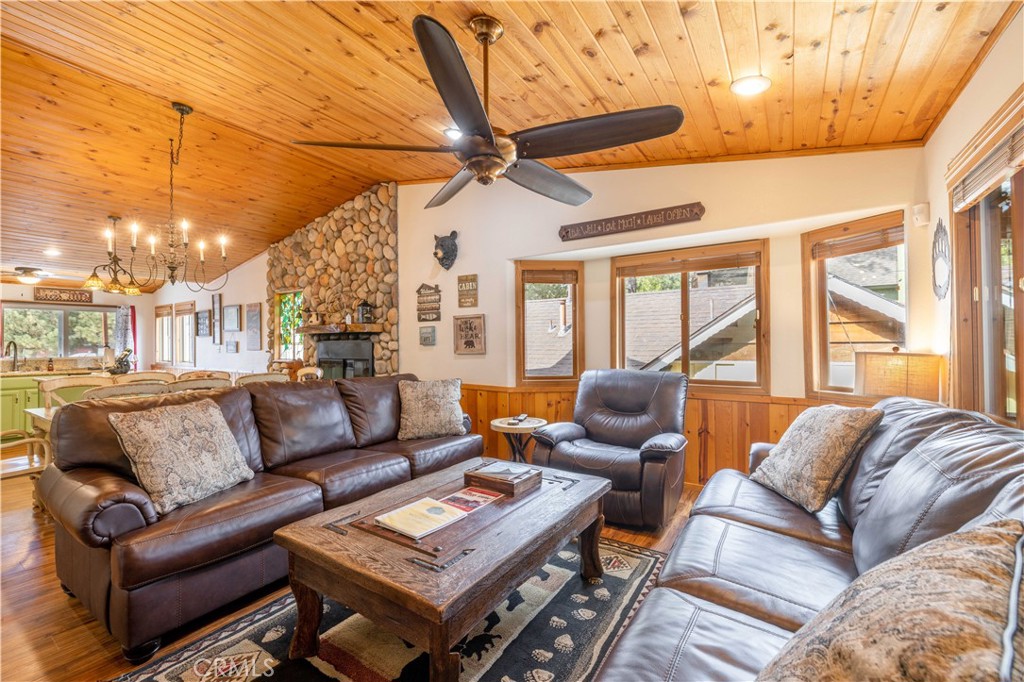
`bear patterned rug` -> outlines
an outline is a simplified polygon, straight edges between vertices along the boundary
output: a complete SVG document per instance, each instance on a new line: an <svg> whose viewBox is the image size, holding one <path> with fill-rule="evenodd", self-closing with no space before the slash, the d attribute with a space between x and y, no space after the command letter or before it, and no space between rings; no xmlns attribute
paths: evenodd
<svg viewBox="0 0 1024 682"><path fill-rule="evenodd" d="M591 678L620 632L644 599L664 561L663 553L603 539L600 545L604 576L590 583L579 576L579 556L574 542L566 545L455 647L462 659L460 682L481 681L508 682L574 682ZM279 682L333 680L357 682L422 681L428 680L428 655L339 604L325 598L318 657L294 661L286 657L297 615L290 593L186 647L120 677L114 682L240 682L262 678Z"/></svg>

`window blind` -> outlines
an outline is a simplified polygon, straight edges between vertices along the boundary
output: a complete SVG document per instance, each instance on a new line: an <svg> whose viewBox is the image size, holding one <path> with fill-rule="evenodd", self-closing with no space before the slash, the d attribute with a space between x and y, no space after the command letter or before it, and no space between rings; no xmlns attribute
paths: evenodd
<svg viewBox="0 0 1024 682"><path fill-rule="evenodd" d="M690 272L757 266L761 265L761 252L756 250L748 250L729 254L710 254L706 256L672 257L662 260L616 268L616 276L621 277L635 277L651 275L666 274L683 271Z"/></svg>
<svg viewBox="0 0 1024 682"><path fill-rule="evenodd" d="M175 316L191 315L195 313L195 301L187 302L174 304L174 312Z"/></svg>
<svg viewBox="0 0 1024 682"><path fill-rule="evenodd" d="M1009 177L1017 169L1024 167L1024 124L1021 124L958 183L952 189L953 210L958 213L969 208L979 201L986 192Z"/></svg>
<svg viewBox="0 0 1024 682"><path fill-rule="evenodd" d="M543 271L535 270L527 270L522 272L522 281L525 283L548 284L576 284L578 279L576 270L547 270Z"/></svg>
<svg viewBox="0 0 1024 682"><path fill-rule="evenodd" d="M169 304L165 305L161 305L155 306L154 311L155 317L169 317L173 315L173 306Z"/></svg>
<svg viewBox="0 0 1024 682"><path fill-rule="evenodd" d="M812 258L817 259L834 258L898 245L904 242L904 226L900 224L860 234L844 237L819 241L812 245Z"/></svg>

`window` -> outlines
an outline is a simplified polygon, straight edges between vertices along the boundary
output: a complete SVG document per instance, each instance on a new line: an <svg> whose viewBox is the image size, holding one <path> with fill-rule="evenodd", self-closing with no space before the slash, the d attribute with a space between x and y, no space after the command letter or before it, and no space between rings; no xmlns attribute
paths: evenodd
<svg viewBox="0 0 1024 682"><path fill-rule="evenodd" d="M158 363L174 364L173 350L173 305L160 305L155 307L156 328L155 359Z"/></svg>
<svg viewBox="0 0 1024 682"><path fill-rule="evenodd" d="M881 352L897 347L904 350L906 325L906 261L903 232L903 211L889 213L802 234L805 299L804 318L808 397L825 390L852 394L855 382L855 354L862 351Z"/></svg>
<svg viewBox="0 0 1024 682"><path fill-rule="evenodd" d="M276 343L277 348L276 353L278 360L303 360L303 350L304 344L303 335L297 331L302 324L302 308L303 300L301 291L277 294L276 303L277 336Z"/></svg>
<svg viewBox="0 0 1024 682"><path fill-rule="evenodd" d="M174 351L175 363L179 365L195 365L195 302L187 302L174 304L174 328L173 337L175 342Z"/></svg>
<svg viewBox="0 0 1024 682"><path fill-rule="evenodd" d="M583 339L583 313L579 298L583 288L583 262L549 261L517 261L516 266L516 287L517 375L519 384L578 380L584 364Z"/></svg>
<svg viewBox="0 0 1024 682"><path fill-rule="evenodd" d="M21 358L79 357L96 356L99 349L113 342L116 308L93 306L59 306L40 304L3 303L2 327L3 345L10 341L16 342Z"/></svg>
<svg viewBox="0 0 1024 682"><path fill-rule="evenodd" d="M613 303L613 362L616 367L652 371L672 371L685 373L697 385L718 386L741 392L767 392L769 388L767 297L768 246L765 239L617 258L612 260L612 274L615 291Z"/></svg>

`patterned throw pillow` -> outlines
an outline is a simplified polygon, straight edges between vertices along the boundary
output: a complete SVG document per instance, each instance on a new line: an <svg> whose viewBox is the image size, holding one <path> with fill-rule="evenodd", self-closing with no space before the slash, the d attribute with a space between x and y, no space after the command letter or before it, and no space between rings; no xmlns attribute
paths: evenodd
<svg viewBox="0 0 1024 682"><path fill-rule="evenodd" d="M864 573L811 620L803 626L756 678L760 681L913 680L919 682L947 680L999 680L1001 663L1009 654L1001 641L1011 613L1016 613L1018 622L1024 621L1023 600L1012 601L1012 590L1016 561L1015 548L1024 530L1024 525L1015 518L939 537ZM1017 654L1012 663L1012 680L1024 679L1024 657ZM1024 629L1018 628L1011 648L1024 652Z"/></svg>
<svg viewBox="0 0 1024 682"><path fill-rule="evenodd" d="M755 471L750 478L777 492L813 513L821 510L839 489L855 455L881 422L883 414L882 410L825 405L806 409L795 419L767 458Z"/></svg>
<svg viewBox="0 0 1024 682"><path fill-rule="evenodd" d="M399 381L399 390L401 407L399 432L397 436L399 440L405 440L455 435L464 435L463 415L460 403L461 389L461 380L457 379L430 381Z"/></svg>
<svg viewBox="0 0 1024 682"><path fill-rule="evenodd" d="M126 413L110 413L108 418L129 460L140 485L150 496L158 513L165 514L178 507L186 505L253 478L254 474L247 464L217 404L208 398L199 401Z"/></svg>

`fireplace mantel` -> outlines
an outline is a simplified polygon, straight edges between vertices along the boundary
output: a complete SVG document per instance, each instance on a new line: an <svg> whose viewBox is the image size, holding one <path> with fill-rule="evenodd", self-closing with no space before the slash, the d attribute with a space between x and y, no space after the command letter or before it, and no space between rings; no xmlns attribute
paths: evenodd
<svg viewBox="0 0 1024 682"><path fill-rule="evenodd" d="M336 324L304 325L297 328L296 333L313 336L351 333L356 334L375 334L383 332L383 325L379 323L359 324L361 323L354 323L350 324Z"/></svg>

